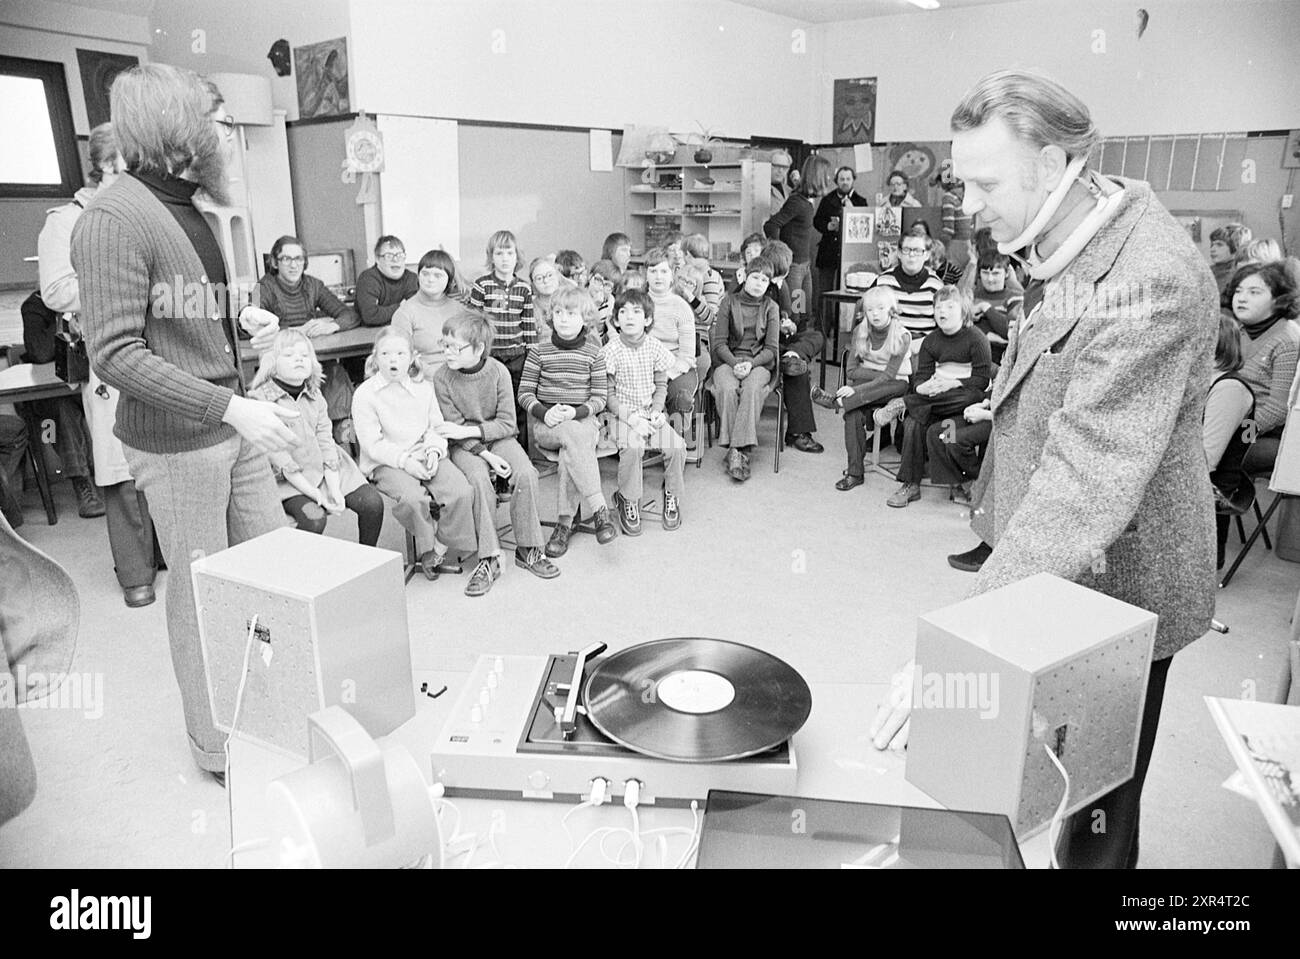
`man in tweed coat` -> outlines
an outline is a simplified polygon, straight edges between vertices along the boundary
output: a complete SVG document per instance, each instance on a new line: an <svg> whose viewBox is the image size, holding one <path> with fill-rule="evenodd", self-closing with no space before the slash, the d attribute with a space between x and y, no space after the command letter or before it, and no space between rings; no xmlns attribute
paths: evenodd
<svg viewBox="0 0 1300 959"><path fill-rule="evenodd" d="M1100 176L1085 167L1099 136L1085 105L1058 84L1030 71L1001 71L985 77L967 94L952 116L954 172L966 182L964 209L990 228L1002 251L1020 255L1030 266L1024 321L1014 333L994 385L992 458L984 467L986 486L974 525L993 551L979 572L973 593L986 592L1038 572L1049 572L1158 614L1159 620L1134 778L1076 814L1066 826L1063 865L1131 868L1137 861L1140 793L1154 741L1171 656L1208 630L1214 605L1214 531L1212 499L1201 439L1201 414L1212 368L1217 325L1216 290L1212 275L1184 232L1142 182ZM905 742L907 704L886 704L872 729L878 747Z"/></svg>

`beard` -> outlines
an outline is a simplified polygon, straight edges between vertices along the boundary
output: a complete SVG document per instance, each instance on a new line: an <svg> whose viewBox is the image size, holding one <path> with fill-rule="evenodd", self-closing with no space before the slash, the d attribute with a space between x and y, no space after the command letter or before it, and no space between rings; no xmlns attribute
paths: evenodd
<svg viewBox="0 0 1300 959"><path fill-rule="evenodd" d="M216 205L229 205L231 201L226 172L226 163L221 141L215 132L209 129L196 145L194 154L186 170L186 178L198 183L200 187Z"/></svg>

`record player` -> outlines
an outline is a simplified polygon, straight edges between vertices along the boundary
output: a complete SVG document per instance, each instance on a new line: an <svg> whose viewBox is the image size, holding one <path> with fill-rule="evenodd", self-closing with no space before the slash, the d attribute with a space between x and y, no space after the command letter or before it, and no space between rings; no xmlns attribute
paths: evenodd
<svg viewBox="0 0 1300 959"><path fill-rule="evenodd" d="M605 779L609 796L621 798L630 779L640 783L640 804L683 805L706 798L711 788L788 794L796 788L795 738L811 711L811 691L797 672L776 657L750 647L714 639L682 638L651 641L602 657L606 644L596 643L579 652L546 656L481 656L431 751L433 777L451 795L580 802L591 793L593 780Z"/></svg>

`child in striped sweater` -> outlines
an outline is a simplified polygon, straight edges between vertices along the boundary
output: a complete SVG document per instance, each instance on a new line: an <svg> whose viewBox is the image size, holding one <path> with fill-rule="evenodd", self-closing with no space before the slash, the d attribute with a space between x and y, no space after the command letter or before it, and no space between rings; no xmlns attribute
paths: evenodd
<svg viewBox="0 0 1300 959"><path fill-rule="evenodd" d="M595 522L597 540L601 545L611 542L617 535L603 494L596 451L600 431L599 416L607 407L608 382L604 354L590 333L597 321L597 311L591 296L582 289L566 289L557 294L553 305L551 337L527 351L518 399L531 423L534 441L542 448L559 452L558 495L558 521L545 550L550 558L565 554L581 506Z"/></svg>
<svg viewBox="0 0 1300 959"><path fill-rule="evenodd" d="M486 255L488 272L475 280L469 295L469 306L486 311L494 332L490 355L504 364L509 372L514 391L517 396L527 347L537 342L537 326L534 313L533 292L529 282L516 275L520 260L518 245L512 232L504 229L493 234L487 242Z"/></svg>

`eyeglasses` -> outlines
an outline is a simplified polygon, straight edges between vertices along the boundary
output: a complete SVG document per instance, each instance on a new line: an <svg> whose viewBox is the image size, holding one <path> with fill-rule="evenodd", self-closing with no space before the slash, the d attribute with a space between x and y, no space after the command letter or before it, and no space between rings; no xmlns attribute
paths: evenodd
<svg viewBox="0 0 1300 959"><path fill-rule="evenodd" d="M306 263L306 258L303 256L286 256L282 255L277 258L278 262L287 265L299 264L300 265Z"/></svg>
<svg viewBox="0 0 1300 959"><path fill-rule="evenodd" d="M379 254L379 258L388 262L397 263L405 262L406 256L405 251L391 251Z"/></svg>
<svg viewBox="0 0 1300 959"><path fill-rule="evenodd" d="M545 272L538 272L533 275L533 280L536 282L543 282L557 279L557 274L552 271L547 271Z"/></svg>
<svg viewBox="0 0 1300 959"><path fill-rule="evenodd" d="M213 122L223 126L228 134L233 134L237 124L234 118L230 116L227 116L223 118L213 118Z"/></svg>
<svg viewBox="0 0 1300 959"><path fill-rule="evenodd" d="M900 253L907 255L924 255L927 251L923 248L916 248L900 247Z"/></svg>
<svg viewBox="0 0 1300 959"><path fill-rule="evenodd" d="M472 348L472 344L458 344L452 341L442 340L440 342L441 349L445 352L449 352L454 354L463 352Z"/></svg>

